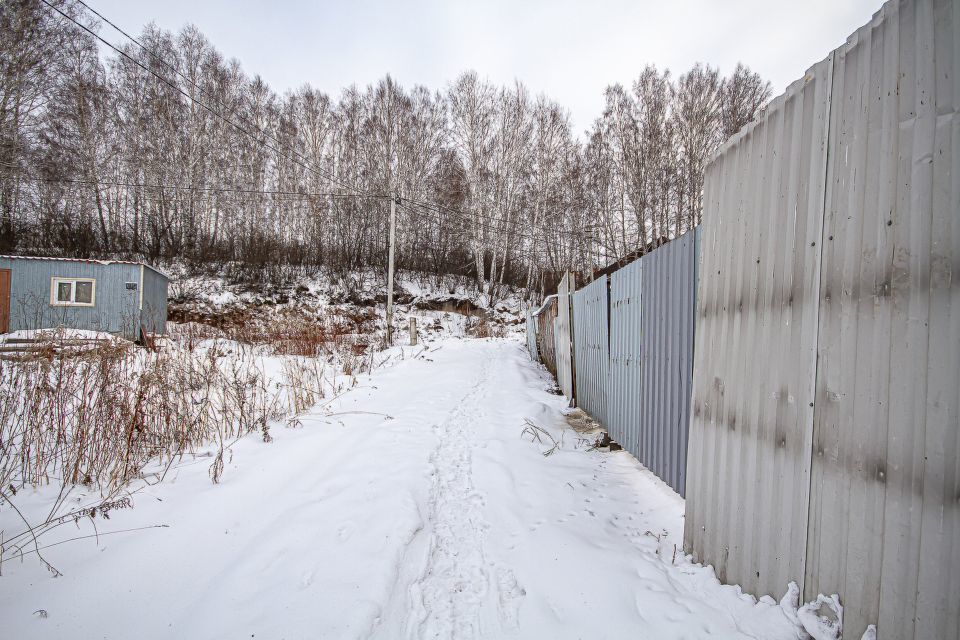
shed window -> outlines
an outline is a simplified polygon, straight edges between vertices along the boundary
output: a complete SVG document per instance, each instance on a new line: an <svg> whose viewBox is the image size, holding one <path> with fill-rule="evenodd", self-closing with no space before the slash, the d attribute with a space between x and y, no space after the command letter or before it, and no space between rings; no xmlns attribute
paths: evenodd
<svg viewBox="0 0 960 640"><path fill-rule="evenodd" d="M51 291L51 304L55 306L95 306L95 279L89 278L71 278L53 277Z"/></svg>

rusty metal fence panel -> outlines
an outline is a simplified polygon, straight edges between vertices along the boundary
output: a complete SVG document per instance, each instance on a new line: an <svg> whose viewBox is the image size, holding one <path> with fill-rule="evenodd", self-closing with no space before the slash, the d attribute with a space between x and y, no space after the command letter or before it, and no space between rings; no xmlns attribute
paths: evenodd
<svg viewBox="0 0 960 640"><path fill-rule="evenodd" d="M537 324L536 336L537 342L537 350L540 361L551 374L556 377L557 369L554 334L554 321L557 315L557 301L555 296L551 296L535 317Z"/></svg>
<svg viewBox="0 0 960 640"><path fill-rule="evenodd" d="M641 257L642 281L642 311L640 315L639 333L641 348L639 400L640 404L638 449L633 452L642 463L682 496L685 492L686 465L693 361L698 228Z"/></svg>
<svg viewBox="0 0 960 640"><path fill-rule="evenodd" d="M838 593L844 606L844 634L859 637L869 623L879 623L878 637L960 639L960 434L960 216L960 83L955 79L960 53L960 6L952 0L891 0L843 45L775 100L759 119L725 146L707 169L684 544L697 560L713 564L721 580L738 583L748 592L780 595L789 580L799 582L808 601L820 593Z"/></svg>
<svg viewBox="0 0 960 640"><path fill-rule="evenodd" d="M576 375L576 393L577 405L602 424L607 425L606 407L607 397L609 349L608 312L608 277L605 275L572 294L573 305L574 351Z"/></svg>
<svg viewBox="0 0 960 640"><path fill-rule="evenodd" d="M559 387L568 400L572 400L574 393L574 376L572 350L571 306L570 295L575 287L572 273L567 272L562 278L558 288L557 299L557 312L554 331L556 366L556 375Z"/></svg>

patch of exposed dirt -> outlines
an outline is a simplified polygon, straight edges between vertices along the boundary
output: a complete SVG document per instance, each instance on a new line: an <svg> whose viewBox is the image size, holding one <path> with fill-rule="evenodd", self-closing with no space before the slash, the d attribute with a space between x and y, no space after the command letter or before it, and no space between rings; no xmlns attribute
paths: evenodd
<svg viewBox="0 0 960 640"><path fill-rule="evenodd" d="M436 311L451 313L456 313L467 316L486 316L487 312L476 305L471 301L467 299L452 297L446 298L437 298L426 300L418 300L412 304L414 307L421 310Z"/></svg>

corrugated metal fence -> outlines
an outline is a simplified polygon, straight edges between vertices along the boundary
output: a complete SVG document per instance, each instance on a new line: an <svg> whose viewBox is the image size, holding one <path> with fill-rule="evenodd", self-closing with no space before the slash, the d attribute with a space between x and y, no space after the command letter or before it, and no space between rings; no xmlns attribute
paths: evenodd
<svg viewBox="0 0 960 640"><path fill-rule="evenodd" d="M685 495L687 447L690 417L689 413L692 383L694 335L699 228L692 233L688 233L641 258L642 278L642 312L640 318L640 344L639 443L636 456L652 471L680 494Z"/></svg>
<svg viewBox="0 0 960 640"><path fill-rule="evenodd" d="M607 420L605 424L611 437L624 448L635 455L639 454L641 343L641 294L642 263L638 260L625 266L612 274L610 278L610 332L609 377L607 385Z"/></svg>
<svg viewBox="0 0 960 640"><path fill-rule="evenodd" d="M609 352L609 303L608 294L609 278L605 275L572 294L573 305L576 382L576 397L578 406L603 424L607 423L606 412Z"/></svg>
<svg viewBox="0 0 960 640"><path fill-rule="evenodd" d="M713 565L721 581L738 583L749 593L781 594L790 580L800 580L804 568L814 379L816 360L816 303L821 239L829 92L832 64L830 59L818 65L767 107L764 119L737 135L707 170L694 379L685 543L697 559Z"/></svg>
<svg viewBox="0 0 960 640"><path fill-rule="evenodd" d="M807 602L821 593L839 593L844 606L844 633L859 638L869 623L878 623L880 637L960 639L960 380L960 81L955 80L960 54L960 4L950 0L890 0L874 18L767 107L762 115L724 146L707 169L702 252L697 234L682 237L572 294L573 385L578 404L605 424L613 437L679 492L686 493L685 547L698 561L713 564L721 581L740 584L747 592L780 596L790 581L797 581ZM538 352L548 367L557 368L554 308L536 317Z"/></svg>
<svg viewBox="0 0 960 640"><path fill-rule="evenodd" d="M573 294L573 339L577 405L606 426L610 436L682 495L685 490L686 461L693 354L697 254L699 233L697 229L651 252L607 277L602 277Z"/></svg>
<svg viewBox="0 0 960 640"><path fill-rule="evenodd" d="M800 583L805 601L821 593L839 593L844 607L844 636L859 637L869 623L878 623L879 638L960 638L960 340L960 82L960 4L951 0L892 0L866 25L768 107L762 118L724 146L707 171L686 521L685 545L697 560L713 564L720 578L756 593L781 594L790 579Z"/></svg>

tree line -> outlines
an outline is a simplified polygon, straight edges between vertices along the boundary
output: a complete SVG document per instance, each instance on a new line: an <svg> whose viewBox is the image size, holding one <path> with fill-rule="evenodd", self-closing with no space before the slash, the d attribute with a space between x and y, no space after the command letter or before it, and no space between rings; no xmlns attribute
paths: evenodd
<svg viewBox="0 0 960 640"><path fill-rule="evenodd" d="M630 87L614 84L605 90L603 114L581 135L574 131L567 110L544 95L533 95L521 82L499 87L468 70L441 90L402 86L389 75L367 87L350 86L334 97L308 85L281 95L219 52L195 26L173 33L148 25L136 39L101 53L104 25L73 0L7 0L0 7L0 253L104 257L136 257L155 262L179 261L189 265L233 263L255 271L274 265L299 265L344 271L385 267L391 194L397 194L397 261L399 268L473 276L480 282L513 284L543 290L565 269L583 272L652 247L693 228L701 219L704 167L720 144L758 114L770 97L770 84L741 64L725 77L706 63L677 76L648 65Z"/></svg>

